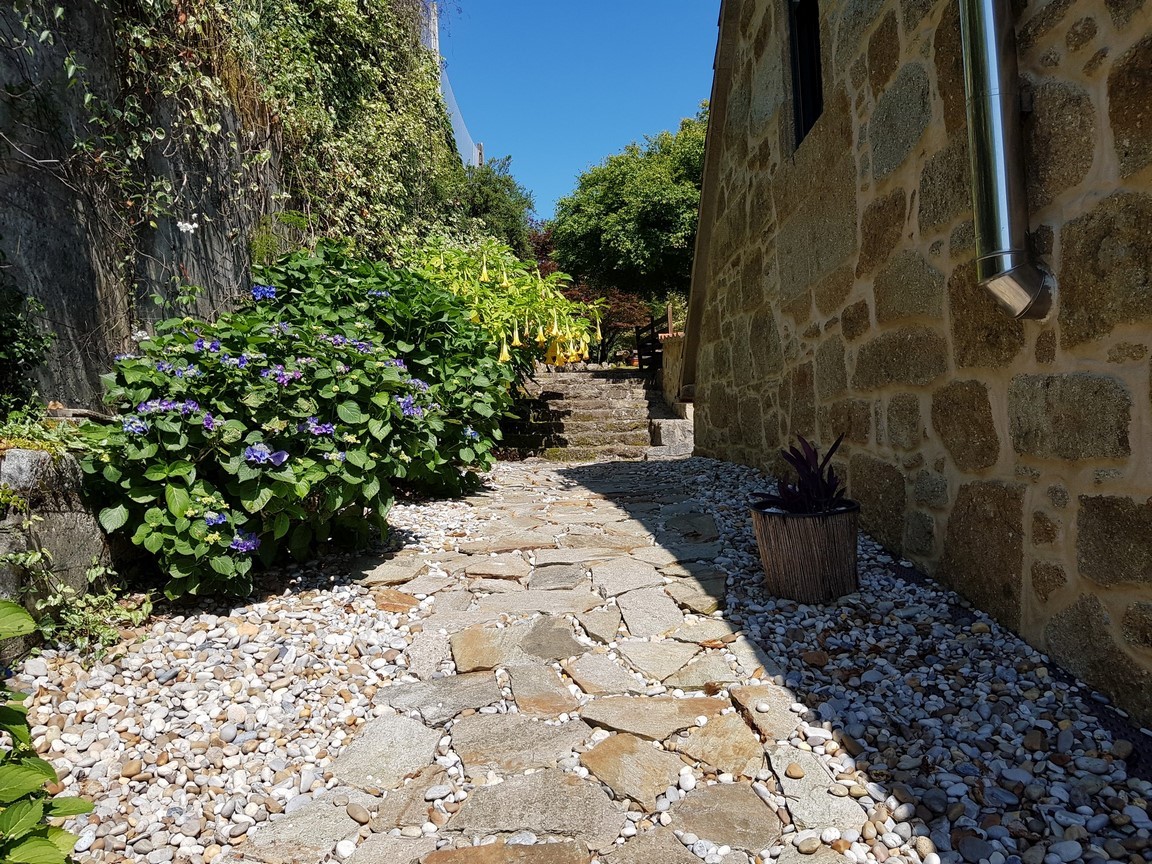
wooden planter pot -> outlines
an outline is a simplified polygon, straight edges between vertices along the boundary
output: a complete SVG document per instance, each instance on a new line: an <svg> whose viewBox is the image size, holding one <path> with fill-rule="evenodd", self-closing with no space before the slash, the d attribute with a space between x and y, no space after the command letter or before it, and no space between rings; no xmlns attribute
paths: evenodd
<svg viewBox="0 0 1152 864"><path fill-rule="evenodd" d="M858 591L857 546L859 503L849 502L850 506L831 514L795 514L766 511L753 504L751 509L754 531L765 575L765 585L771 595L807 603L824 603Z"/></svg>

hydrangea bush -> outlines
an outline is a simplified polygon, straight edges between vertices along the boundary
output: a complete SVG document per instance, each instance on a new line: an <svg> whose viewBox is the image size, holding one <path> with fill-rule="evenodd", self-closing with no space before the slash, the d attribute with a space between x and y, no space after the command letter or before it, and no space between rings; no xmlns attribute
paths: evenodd
<svg viewBox="0 0 1152 864"><path fill-rule="evenodd" d="M286 552L301 560L329 541L363 542L373 527L382 529L393 498L393 482L427 492L454 493L469 487L491 463L500 414L508 407L514 371L491 350L491 336L475 323L465 300L411 272L351 257L334 244L295 254L257 273L259 283L239 309L212 322L184 318L165 321L132 354L119 357L106 379L107 399L121 419L98 433L100 447L85 468L102 479L108 505L99 514L106 531L130 530L132 542L155 554L169 578L167 594L249 593L254 558L268 564Z"/></svg>

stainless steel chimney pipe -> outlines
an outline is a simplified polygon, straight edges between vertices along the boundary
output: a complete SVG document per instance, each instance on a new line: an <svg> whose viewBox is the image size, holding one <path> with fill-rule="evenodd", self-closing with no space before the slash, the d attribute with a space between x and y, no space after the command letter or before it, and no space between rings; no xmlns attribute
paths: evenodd
<svg viewBox="0 0 1152 864"><path fill-rule="evenodd" d="M1046 317L1051 307L1055 279L1030 261L1027 251L1028 206L1023 171L1017 60L1011 0L959 0L971 172L971 185L979 283L988 289L1006 312L1016 318L1040 319Z"/></svg>

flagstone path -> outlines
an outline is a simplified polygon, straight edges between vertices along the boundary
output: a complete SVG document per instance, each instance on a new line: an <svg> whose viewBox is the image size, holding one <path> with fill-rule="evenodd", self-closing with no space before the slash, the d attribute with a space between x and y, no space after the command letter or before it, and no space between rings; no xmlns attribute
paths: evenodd
<svg viewBox="0 0 1152 864"><path fill-rule="evenodd" d="M312 562L283 593L233 606L220 602L153 622L104 662L86 668L66 651L51 651L25 665L34 743L59 769L64 790L94 798L96 813L73 820L80 864L122 861L281 864L746 864L770 861L1031 864L1152 860L1151 784L1128 770L1139 765L1144 742L1089 690L1049 670L1044 656L862 537L860 592L823 607L765 597L744 502L764 478L738 465L692 460L564 467L533 462L500 464L485 493L463 501L400 504L390 518L406 548L355 568L346 561Z"/></svg>

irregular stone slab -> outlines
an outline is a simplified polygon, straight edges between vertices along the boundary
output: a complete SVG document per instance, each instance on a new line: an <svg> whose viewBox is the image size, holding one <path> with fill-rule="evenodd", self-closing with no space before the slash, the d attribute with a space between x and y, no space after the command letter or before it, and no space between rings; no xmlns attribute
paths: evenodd
<svg viewBox="0 0 1152 864"><path fill-rule="evenodd" d="M471 607L474 597L469 591L463 590L458 586L433 595L434 606L433 607L434 613L451 612L464 612Z"/></svg>
<svg viewBox="0 0 1152 864"><path fill-rule="evenodd" d="M476 709L490 705L503 697L493 674L487 671L440 678L422 682L395 685L378 690L376 701L385 703L400 711L417 710L425 722L434 726L442 725L466 709Z"/></svg>
<svg viewBox="0 0 1152 864"><path fill-rule="evenodd" d="M695 645L672 641L653 642L645 641L622 641L617 644L620 654L626 658L630 664L648 678L661 681L676 672L697 654L700 649Z"/></svg>
<svg viewBox="0 0 1152 864"><path fill-rule="evenodd" d="M526 560L519 556L510 554L504 554L493 556L484 556L465 565L463 571L467 576L517 580L528 576L531 571L531 566Z"/></svg>
<svg viewBox="0 0 1152 864"><path fill-rule="evenodd" d="M714 619L710 618L687 623L670 634L671 639L695 644L712 643L728 643L734 640L740 631L738 625L722 619Z"/></svg>
<svg viewBox="0 0 1152 864"><path fill-rule="evenodd" d="M793 845L786 845L780 856L775 860L774 864L844 864L846 859L834 850L826 846L820 846L814 853L808 854L802 852Z"/></svg>
<svg viewBox="0 0 1152 864"><path fill-rule="evenodd" d="M388 715L368 722L363 730L344 750L331 765L331 770L341 783L363 790L389 790L395 788L406 778L414 775L432 762L441 734L415 720L399 715ZM415 684L407 686L425 687L430 685Z"/></svg>
<svg viewBox="0 0 1152 864"><path fill-rule="evenodd" d="M714 561L725 549L722 543L684 543L664 541L660 544L674 556L674 560L681 562L703 561L708 562Z"/></svg>
<svg viewBox="0 0 1152 864"><path fill-rule="evenodd" d="M457 588L459 583L451 577L430 573L426 573L406 583L402 586L405 592L412 595L432 595L445 590Z"/></svg>
<svg viewBox="0 0 1152 864"><path fill-rule="evenodd" d="M646 688L644 684L604 654L589 653L565 664L565 671L581 688L584 692L594 696L635 693L641 693Z"/></svg>
<svg viewBox="0 0 1152 864"><path fill-rule="evenodd" d="M328 857L339 841L356 835L360 827L346 812L346 807L338 807L332 803L336 791L348 794L349 800L367 806L375 805L376 799L356 790L334 790L332 794L316 800L297 811L262 827L243 848L244 858L270 864L313 864Z"/></svg>
<svg viewBox="0 0 1152 864"><path fill-rule="evenodd" d="M578 655L586 651L587 647L576 640L572 626L568 621L562 618L549 616L538 619L527 626L527 631L520 645L521 650L532 657L548 660L559 660Z"/></svg>
<svg viewBox="0 0 1152 864"><path fill-rule="evenodd" d="M770 809L752 790L750 784L735 783L698 787L671 809L673 826L719 844L725 844L750 854L775 845L782 835L782 825L774 810Z"/></svg>
<svg viewBox="0 0 1152 864"><path fill-rule="evenodd" d="M555 726L514 714L475 714L458 720L453 726L451 732L453 748L459 756L469 777L482 777L490 770L503 774L517 774L531 768L551 768L590 738L591 730L584 722L577 720Z"/></svg>
<svg viewBox="0 0 1152 864"><path fill-rule="evenodd" d="M729 695L747 720L753 725L767 743L788 740L797 727L799 720L797 715L789 709L794 700L791 694L784 688L774 685L742 686L730 688Z"/></svg>
<svg viewBox="0 0 1152 864"><path fill-rule="evenodd" d="M603 609L597 609L575 616L589 636L605 643L611 642L616 639L622 618L619 608L614 605Z"/></svg>
<svg viewBox="0 0 1152 864"><path fill-rule="evenodd" d="M556 549L556 536L540 531L529 531L529 532L509 534L492 538L467 540L458 544L459 551L472 555L496 553L507 553L515 551L528 551L538 549Z"/></svg>
<svg viewBox="0 0 1152 864"><path fill-rule="evenodd" d="M605 597L612 597L637 589L663 585L663 579L657 570L649 563L628 558L617 558L604 562L592 564L592 575L594 587Z"/></svg>
<svg viewBox="0 0 1152 864"><path fill-rule="evenodd" d="M759 670L763 675L772 676L783 675L784 671L777 662L758 645L745 635L741 635L727 647L736 657L737 661L748 677L760 677Z"/></svg>
<svg viewBox="0 0 1152 864"><path fill-rule="evenodd" d="M647 539L628 534L598 533L593 534L579 533L568 533L558 537L557 541L561 548L568 548L572 549L589 548L597 549L604 548L616 550L617 555L649 543Z"/></svg>
<svg viewBox="0 0 1152 864"><path fill-rule="evenodd" d="M434 604L433 614L421 620L425 632L437 632L442 630L447 634L452 634L477 624L492 620L492 613L475 610L460 611L456 610L438 610Z"/></svg>
<svg viewBox="0 0 1152 864"><path fill-rule="evenodd" d="M656 545L632 550L631 557L651 564L659 568L676 563L678 559L676 554L667 549L662 546Z"/></svg>
<svg viewBox="0 0 1152 864"><path fill-rule="evenodd" d="M669 828L658 827L653 830L640 834L629 840L616 851L602 858L605 864L700 864L700 859L690 852L675 836Z"/></svg>
<svg viewBox="0 0 1152 864"><path fill-rule="evenodd" d="M579 564L561 564L538 566L533 570L527 584L530 590L569 590L587 587L589 581L587 565Z"/></svg>
<svg viewBox="0 0 1152 864"><path fill-rule="evenodd" d="M714 519L711 515L704 513L686 513L669 519L665 525L665 533L690 540L699 543L711 543L719 538L719 533Z"/></svg>
<svg viewBox="0 0 1152 864"><path fill-rule="evenodd" d="M408 672L423 680L430 679L434 673L439 672L443 663L452 658L449 637L436 632L423 631L416 635L406 652Z"/></svg>
<svg viewBox="0 0 1152 864"><path fill-rule="evenodd" d="M385 587L374 588L370 593L378 608L390 612L407 612L418 607L420 602L411 594Z"/></svg>
<svg viewBox="0 0 1152 864"><path fill-rule="evenodd" d="M386 833L394 828L419 827L429 820L430 804L425 801L425 792L432 787L449 783L446 769L436 764L427 767L416 776L403 785L387 793L383 799L376 802L377 808L376 814L369 823L372 830L378 833Z"/></svg>
<svg viewBox="0 0 1152 864"><path fill-rule="evenodd" d="M545 665L523 665L508 668L514 698L521 714L536 717L555 717L560 714L573 712L579 709L580 703L572 694L566 685L553 669Z"/></svg>
<svg viewBox="0 0 1152 864"><path fill-rule="evenodd" d="M533 555L533 563L537 567L555 564L572 564L590 562L600 560L605 560L619 556L619 551L607 548L581 548L579 549L535 549Z"/></svg>
<svg viewBox="0 0 1152 864"><path fill-rule="evenodd" d="M517 594L485 597L478 599L478 609L487 612L501 612L526 614L536 612L556 614L573 614L587 611L603 604L603 599L599 595L590 591L570 590L548 590L540 591L528 590Z"/></svg>
<svg viewBox="0 0 1152 864"><path fill-rule="evenodd" d="M657 796L676 783L683 762L674 754L658 749L650 742L630 734L622 733L609 737L581 756L581 762L601 781L610 787L618 798L629 798L650 812L654 809Z"/></svg>
<svg viewBox="0 0 1152 864"><path fill-rule="evenodd" d="M726 592L716 593L701 591L690 585L684 585L674 582L665 587L666 593L673 599L676 604L700 615L710 615L724 608Z"/></svg>
<svg viewBox="0 0 1152 864"><path fill-rule="evenodd" d="M565 773L556 768L527 775L511 776L499 785L477 787L464 802L452 821L452 828L468 837L484 836L496 833L528 830L540 836L555 836L571 838L582 842L593 851L611 847L625 822L624 811L612 802L599 785Z"/></svg>
<svg viewBox="0 0 1152 864"><path fill-rule="evenodd" d="M738 676L731 668L727 660L719 654L708 654L685 666L677 672L665 679L666 686L689 690L700 690L711 684L725 684L739 680Z"/></svg>
<svg viewBox="0 0 1152 864"><path fill-rule="evenodd" d="M863 810L852 798L834 796L828 791L834 781L818 755L788 746L782 746L769 751L771 764L786 797L788 810L798 830L817 829L831 826L843 830L860 828L867 819ZM790 778L784 769L793 762L803 770L803 777Z"/></svg>
<svg viewBox="0 0 1152 864"><path fill-rule="evenodd" d="M386 834L372 834L362 842L347 864L417 864L423 856L436 851L436 838L417 838L393 837Z"/></svg>
<svg viewBox="0 0 1152 864"><path fill-rule="evenodd" d="M582 717L590 724L629 733L654 740L664 740L674 733L693 725L698 716L713 717L730 705L729 700L709 697L699 698L678 698L670 696L645 697L631 696L615 696L597 699L583 708Z"/></svg>
<svg viewBox="0 0 1152 864"><path fill-rule="evenodd" d="M520 646L526 631L522 628L486 626L478 625L466 629L452 635L451 640L452 655L458 672L465 673L481 670L491 670L512 662L522 662L527 659Z"/></svg>
<svg viewBox="0 0 1152 864"><path fill-rule="evenodd" d="M721 772L726 772L738 777L742 776L752 779L764 767L765 757L763 748L757 736L738 713L728 713L712 719L704 727L686 730L686 737L680 736L673 739L676 750Z"/></svg>
<svg viewBox="0 0 1152 864"><path fill-rule="evenodd" d="M423 859L423 864L587 864L592 859L585 844L569 840L551 843L540 843L529 845L507 845L502 840L488 845L438 851Z"/></svg>
<svg viewBox="0 0 1152 864"><path fill-rule="evenodd" d="M391 586L408 582L427 571L428 567L426 562L414 556L399 556L393 559L371 566L366 567L361 571L362 575L358 581L367 586Z"/></svg>
<svg viewBox="0 0 1152 864"><path fill-rule="evenodd" d="M483 594L501 594L526 590L524 585L514 579L494 578L468 578L468 591ZM447 596L441 593L440 597Z"/></svg>
<svg viewBox="0 0 1152 864"><path fill-rule="evenodd" d="M685 619L674 601L661 588L649 588L629 592L620 596L617 601L627 628L632 636L662 636L683 625Z"/></svg>

